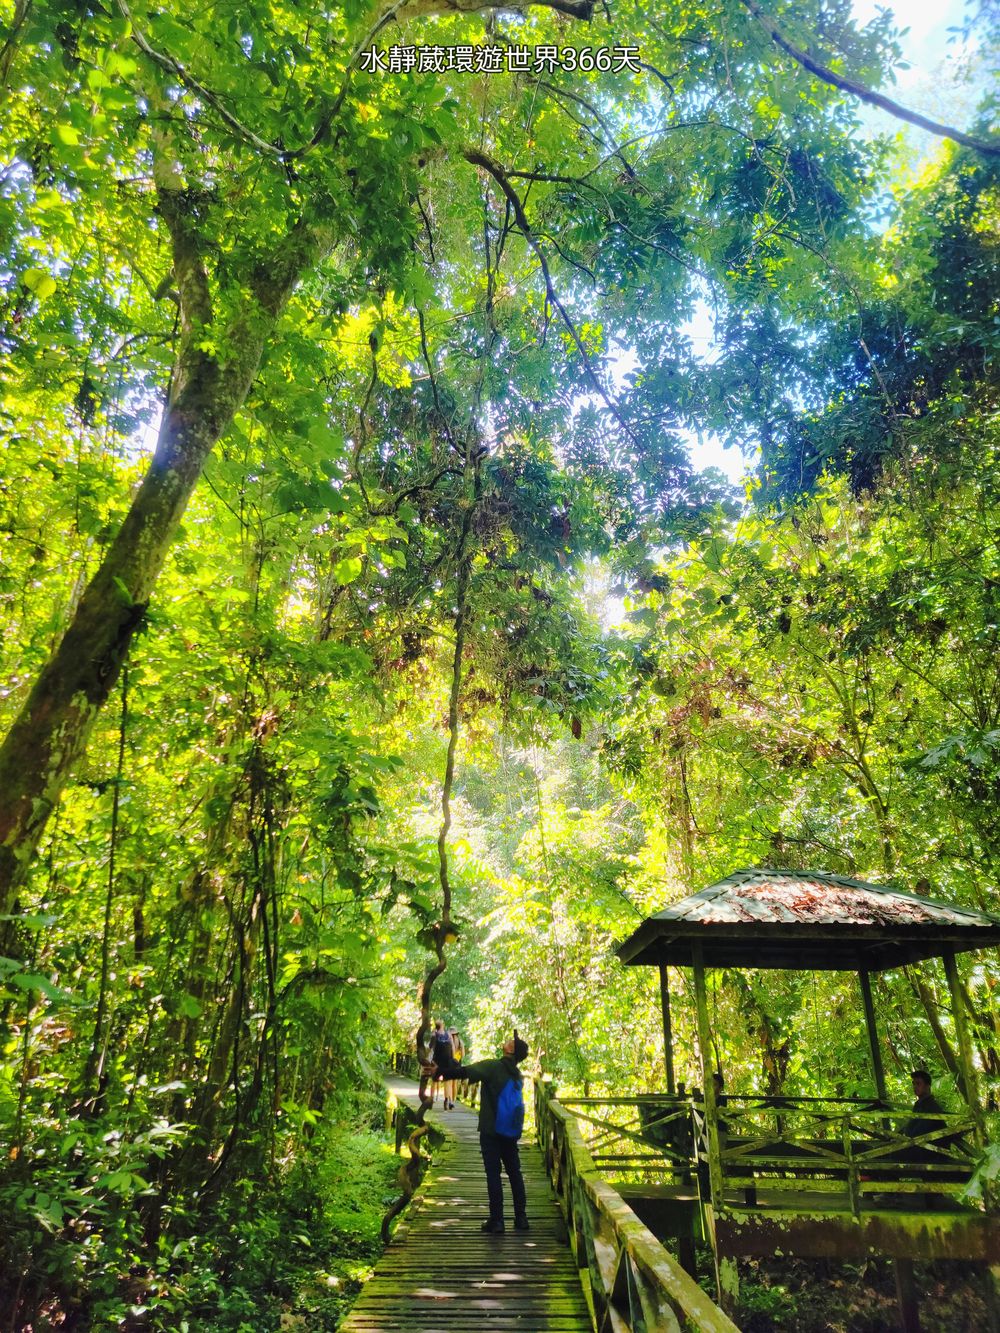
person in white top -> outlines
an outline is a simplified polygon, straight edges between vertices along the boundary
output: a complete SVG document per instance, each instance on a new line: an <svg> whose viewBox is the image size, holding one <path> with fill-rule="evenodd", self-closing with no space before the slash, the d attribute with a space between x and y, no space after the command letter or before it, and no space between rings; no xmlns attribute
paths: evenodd
<svg viewBox="0 0 1000 1333"><path fill-rule="evenodd" d="M449 1028L449 1035L451 1039L452 1055L452 1076L445 1083L446 1095L446 1108L453 1109L455 1104L456 1084L461 1077L460 1065L464 1055L464 1047L457 1029Z"/></svg>

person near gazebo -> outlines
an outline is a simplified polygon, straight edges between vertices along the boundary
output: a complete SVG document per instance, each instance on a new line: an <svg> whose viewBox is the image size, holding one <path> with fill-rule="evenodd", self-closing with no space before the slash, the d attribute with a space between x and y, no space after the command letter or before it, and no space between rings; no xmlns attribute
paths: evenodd
<svg viewBox="0 0 1000 1333"><path fill-rule="evenodd" d="M913 1071L911 1075L911 1081L916 1100L913 1105L913 1111L919 1113L905 1125L905 1133L911 1137L916 1138L926 1134L930 1134L945 1127L945 1121L926 1118L934 1113L945 1114L945 1109L933 1094L931 1077L926 1069L920 1068Z"/></svg>

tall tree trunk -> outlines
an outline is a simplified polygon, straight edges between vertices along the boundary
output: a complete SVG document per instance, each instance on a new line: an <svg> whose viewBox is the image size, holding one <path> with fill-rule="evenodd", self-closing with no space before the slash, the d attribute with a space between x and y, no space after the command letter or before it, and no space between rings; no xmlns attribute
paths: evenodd
<svg viewBox="0 0 1000 1333"><path fill-rule="evenodd" d="M111 937L116 879L119 822L128 718L128 671L126 666L122 680L117 767L114 785L108 865L108 873L102 933L100 978L97 1008L91 1045L82 1081L84 1101L96 1110L99 1087L104 1081L104 1061L107 1049L105 1035L108 1013L111 952Z"/></svg>
<svg viewBox="0 0 1000 1333"><path fill-rule="evenodd" d="M451 911L452 895L447 844L452 821L451 803L460 720L460 702L462 682L462 661L464 649L472 555L468 547L473 518L480 499L480 471L481 455L472 443L466 443L464 473L468 489L457 548L456 608L454 620L455 637L449 698L448 731L449 736L441 798L442 820L437 841L439 880L441 888L441 918L435 929L435 962L424 977L419 990L420 1020L414 1039L415 1054L420 1058L430 1023L430 1005L434 983L446 969L445 945L451 930ZM420 1100L424 1102L427 1084L423 1077L420 1082ZM424 1109L422 1104L420 1115L422 1124Z"/></svg>
<svg viewBox="0 0 1000 1333"><path fill-rule="evenodd" d="M246 399L266 342L296 281L322 250L316 231L302 222L294 226L269 259L250 279L243 305L220 339L231 357L225 365L201 348L213 316L210 290L195 213L186 190L169 168L159 179L159 207L171 233L175 279L180 296L182 329L171 394L164 412L153 459L118 534L82 596L68 630L40 674L0 750L0 914L11 912L46 826L72 770L84 752L96 719L115 685L189 499L211 451Z"/></svg>
<svg viewBox="0 0 1000 1333"><path fill-rule="evenodd" d="M920 1000L943 1061L956 1082L960 1083L960 1068L957 1055L941 1023L937 1001L931 989L915 969L903 968L904 973L914 993Z"/></svg>

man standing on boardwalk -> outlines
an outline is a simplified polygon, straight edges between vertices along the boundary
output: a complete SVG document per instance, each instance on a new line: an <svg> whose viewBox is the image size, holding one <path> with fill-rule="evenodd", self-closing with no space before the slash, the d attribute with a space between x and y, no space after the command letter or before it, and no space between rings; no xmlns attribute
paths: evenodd
<svg viewBox="0 0 1000 1333"><path fill-rule="evenodd" d="M522 1077L518 1067L528 1054L528 1045L516 1034L504 1043L502 1058L482 1061L462 1066L462 1075L469 1083L480 1082L481 1086L478 1128L487 1184L490 1217L481 1225L483 1231L496 1236L505 1232L501 1166L506 1172L511 1188L515 1229L525 1231L530 1228L526 1213L526 1193L520 1164L518 1142L519 1126L513 1136L497 1133L497 1110L503 1094L505 1103L511 1096L503 1092L513 1080L519 1101Z"/></svg>

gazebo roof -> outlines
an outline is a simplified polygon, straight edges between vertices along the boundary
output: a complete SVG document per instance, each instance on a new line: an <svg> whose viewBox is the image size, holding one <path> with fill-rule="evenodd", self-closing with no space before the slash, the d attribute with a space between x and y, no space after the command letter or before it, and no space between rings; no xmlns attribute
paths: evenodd
<svg viewBox="0 0 1000 1333"><path fill-rule="evenodd" d="M1000 916L948 904L892 888L816 871L741 870L646 919L616 950L626 965L693 965L693 946L700 943L705 966L824 970L884 970L934 956L1000 944Z"/></svg>

